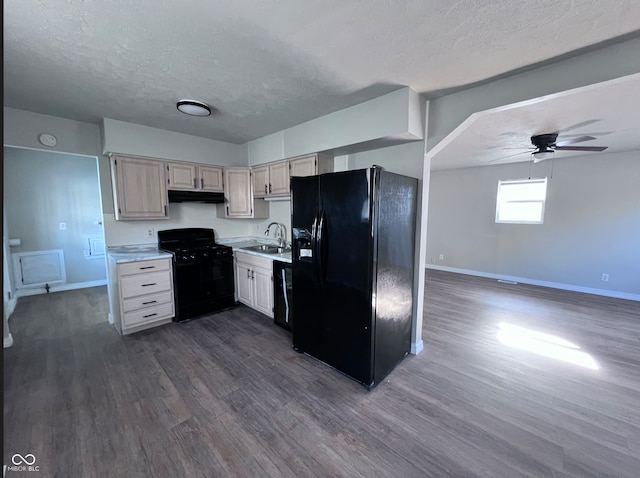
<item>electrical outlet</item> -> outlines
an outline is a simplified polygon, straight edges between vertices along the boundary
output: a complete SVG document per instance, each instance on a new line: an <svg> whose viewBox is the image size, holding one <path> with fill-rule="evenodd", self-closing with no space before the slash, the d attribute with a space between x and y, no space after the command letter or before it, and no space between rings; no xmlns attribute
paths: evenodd
<svg viewBox="0 0 640 478"><path fill-rule="evenodd" d="M607 282L608 280L609 282L609 274L605 273L604 272L601 276L601 281Z"/></svg>
<svg viewBox="0 0 640 478"><path fill-rule="evenodd" d="M62 230L66 230L67 228L67 224L64 222L60 222L59 225L59 229Z"/></svg>
<svg viewBox="0 0 640 478"><path fill-rule="evenodd" d="M154 237L154 229L150 227L148 228L147 229L147 237Z"/></svg>
<svg viewBox="0 0 640 478"><path fill-rule="evenodd" d="M440 254L439 256L439 260L442 261L444 260L444 254Z"/></svg>

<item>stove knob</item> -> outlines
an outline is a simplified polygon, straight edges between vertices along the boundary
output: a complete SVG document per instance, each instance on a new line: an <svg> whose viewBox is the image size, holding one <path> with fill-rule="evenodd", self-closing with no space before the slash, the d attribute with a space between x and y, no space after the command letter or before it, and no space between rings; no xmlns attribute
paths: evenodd
<svg viewBox="0 0 640 478"><path fill-rule="evenodd" d="M190 257L190 259L194 260L196 259L196 255L195 253L191 253L189 257Z"/></svg>
<svg viewBox="0 0 640 478"><path fill-rule="evenodd" d="M208 256L209 258L209 253L208 251L204 251L203 253L203 257L207 258Z"/></svg>
<svg viewBox="0 0 640 478"><path fill-rule="evenodd" d="M185 254L186 255L183 255L180 257L182 261L188 261L189 257Z"/></svg>

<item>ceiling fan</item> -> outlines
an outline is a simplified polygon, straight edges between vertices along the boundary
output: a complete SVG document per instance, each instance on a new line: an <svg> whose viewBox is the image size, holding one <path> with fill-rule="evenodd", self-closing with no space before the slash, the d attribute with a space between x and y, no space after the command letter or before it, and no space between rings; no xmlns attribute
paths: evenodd
<svg viewBox="0 0 640 478"><path fill-rule="evenodd" d="M545 134L535 135L530 138L531 142L535 149L532 153L534 163L553 157L553 153L558 150L567 151L601 152L607 149L607 146L571 146L577 143L589 141L596 139L594 136L585 135L557 142L558 132Z"/></svg>
<svg viewBox="0 0 640 478"><path fill-rule="evenodd" d="M611 131L586 134L564 134L570 131L581 128L601 120L597 119L591 119L550 133L534 135L530 137L532 146L528 148L513 148L509 147L501 149L527 149L521 152L488 161L490 163L522 154L530 151L533 158L533 162L536 163L546 159L552 158L555 151L573 151L598 152L606 150L608 146L572 146L572 145L596 139L596 136L611 134ZM521 136L521 133L513 132L505 132L500 136ZM565 139L558 141L559 133ZM496 149L501 147L497 145L489 149Z"/></svg>

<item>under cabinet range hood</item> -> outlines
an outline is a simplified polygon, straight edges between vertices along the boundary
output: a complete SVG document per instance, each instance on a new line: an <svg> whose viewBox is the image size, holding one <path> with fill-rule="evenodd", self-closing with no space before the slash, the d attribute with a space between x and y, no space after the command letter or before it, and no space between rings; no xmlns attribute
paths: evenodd
<svg viewBox="0 0 640 478"><path fill-rule="evenodd" d="M169 202L196 202L217 204L225 202L224 193L218 192L194 191L190 191L168 190L168 196Z"/></svg>

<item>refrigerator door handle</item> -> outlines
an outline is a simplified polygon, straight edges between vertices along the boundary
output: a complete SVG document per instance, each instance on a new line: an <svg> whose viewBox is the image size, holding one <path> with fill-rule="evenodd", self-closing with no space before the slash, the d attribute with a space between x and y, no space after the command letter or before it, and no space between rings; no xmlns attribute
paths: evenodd
<svg viewBox="0 0 640 478"><path fill-rule="evenodd" d="M317 236L318 215L319 210L315 212L313 223L312 225L311 236L312 244L314 252L315 254L315 248Z"/></svg>
<svg viewBox="0 0 640 478"><path fill-rule="evenodd" d="M316 253L318 274L320 284L324 283L323 282L324 273L323 252L323 234L325 222L325 217L324 210L321 210L319 217L320 218L317 233L316 244L316 248L315 255Z"/></svg>
<svg viewBox="0 0 640 478"><path fill-rule="evenodd" d="M285 305L285 321L288 325L289 321L289 303L287 291L286 274L286 268L282 267L282 280L283 294Z"/></svg>

